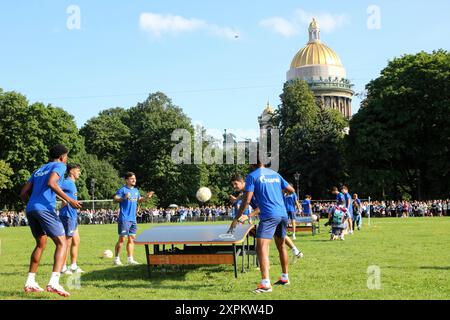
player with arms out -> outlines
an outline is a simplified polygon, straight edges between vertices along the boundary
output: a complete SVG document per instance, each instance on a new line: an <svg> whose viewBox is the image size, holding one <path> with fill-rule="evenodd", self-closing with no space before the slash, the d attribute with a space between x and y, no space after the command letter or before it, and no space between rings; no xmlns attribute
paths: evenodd
<svg viewBox="0 0 450 320"><path fill-rule="evenodd" d="M136 215L138 207L138 203L145 201L153 196L154 192L149 192L146 197L141 197L139 191L136 187L136 175L132 172L127 172L125 176L125 185L120 189L117 192L113 199L115 202L120 203L120 210L118 220L118 230L119 238L115 248L115 256L114 265L122 265L120 258L120 253L126 236L128 238L127 247L126 245L127 253L127 263L133 265L140 264L133 259L134 247L134 241L137 231Z"/></svg>
<svg viewBox="0 0 450 320"><path fill-rule="evenodd" d="M65 146L58 144L49 149L49 155L50 161L35 171L22 189L20 196L23 201L27 203L26 210L26 214L32 234L36 241L36 245L31 256L28 277L24 289L25 292L40 292L44 291L38 284L35 278L42 254L46 246L48 236L55 242L55 247L53 270L50 280L45 291L56 293L62 296L66 297L70 295L59 283L60 273L62 269L67 248L67 242L63 225L59 217L56 212L56 194L73 208L77 209L82 207L77 200L72 199L61 189L60 185L64 177L68 155L68 151Z"/></svg>

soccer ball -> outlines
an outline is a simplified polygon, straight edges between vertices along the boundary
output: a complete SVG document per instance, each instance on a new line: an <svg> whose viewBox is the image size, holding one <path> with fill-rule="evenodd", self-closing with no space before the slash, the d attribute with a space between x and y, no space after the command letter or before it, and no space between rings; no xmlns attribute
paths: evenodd
<svg viewBox="0 0 450 320"><path fill-rule="evenodd" d="M113 258L113 252L110 250L105 250L103 253L103 258Z"/></svg>
<svg viewBox="0 0 450 320"><path fill-rule="evenodd" d="M202 187L197 191L196 196L196 198L201 202L205 202L209 200L211 198L212 194L210 189L206 187Z"/></svg>

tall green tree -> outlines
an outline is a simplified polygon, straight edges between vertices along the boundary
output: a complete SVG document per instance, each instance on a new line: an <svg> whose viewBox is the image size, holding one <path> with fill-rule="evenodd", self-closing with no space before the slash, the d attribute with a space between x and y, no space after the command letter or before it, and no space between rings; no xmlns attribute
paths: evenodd
<svg viewBox="0 0 450 320"><path fill-rule="evenodd" d="M124 122L127 118L128 115L125 109L119 108L114 108L112 109L104 110L97 116L87 121L80 131L80 133L85 139L85 145L87 150L91 153L96 155L99 159L107 161L118 169L122 170L124 166L124 157L123 153L125 149L125 145L130 141L130 129Z"/></svg>
<svg viewBox="0 0 450 320"><path fill-rule="evenodd" d="M364 188L369 189L366 181L382 179L387 186L392 185L387 196L394 197L404 194L417 198L427 199L449 196L450 180L450 52L439 50L431 53L422 52L393 59L381 73L380 77L370 82L366 87L368 94L359 111L350 122L350 134L348 142L349 167L358 173L351 178ZM367 180L367 173L376 175Z"/></svg>
<svg viewBox="0 0 450 320"><path fill-rule="evenodd" d="M62 109L53 106L40 103L29 104L25 96L15 92L3 92L0 96L0 140L3 146L0 150L0 159L6 161L15 173L11 178L12 187L1 193L0 201L10 207L17 207L21 205L18 195L22 186L27 180L33 171L48 161L48 150L53 144L62 143L70 150L69 157L71 161L79 161L85 152L83 139L79 134L73 117Z"/></svg>
<svg viewBox="0 0 450 320"><path fill-rule="evenodd" d="M289 181L294 182L294 176L295 172L300 172L300 194L310 193L315 198L329 197L328 191L331 186L344 183L345 175L345 165L343 157L343 144L344 130L347 125L346 121L340 113L335 110L322 109L317 106L315 98L305 81L297 80L284 84L283 92L280 96L282 102L276 113L275 121L280 131L280 173Z"/></svg>
<svg viewBox="0 0 450 320"><path fill-rule="evenodd" d="M8 163L2 160L0 160L0 194L2 191L2 189L7 189L5 188L11 187L11 183L10 178L14 173L12 169Z"/></svg>

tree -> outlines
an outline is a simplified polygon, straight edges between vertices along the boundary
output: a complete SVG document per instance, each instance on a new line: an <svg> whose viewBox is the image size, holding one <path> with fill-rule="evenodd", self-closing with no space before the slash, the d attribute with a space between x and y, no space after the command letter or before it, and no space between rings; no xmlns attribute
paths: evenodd
<svg viewBox="0 0 450 320"><path fill-rule="evenodd" d="M172 161L171 152L177 142L171 140L172 134L175 129L187 129L193 135L194 131L190 120L179 107L175 106L169 98L160 91L151 95L143 102L128 110L129 119L127 124L130 129L130 138L125 148L125 153L127 169L136 173L140 184L144 189L154 190L163 206L173 203L188 203L193 201L195 197L194 187L196 179L196 171L195 166L188 164L177 165Z"/></svg>
<svg viewBox="0 0 450 320"><path fill-rule="evenodd" d="M450 180L450 101L450 53L442 50L431 53L420 52L414 55L405 55L390 61L379 77L369 83L366 87L368 94L359 111L350 122L350 134L348 138L349 167L355 172L352 178L364 188L369 190L367 174L374 174L369 180L384 179L383 182L393 186L387 195L391 197L398 197L402 194L427 199L449 196Z"/></svg>
<svg viewBox="0 0 450 320"><path fill-rule="evenodd" d="M124 169L124 159L123 154L125 145L129 142L130 136L130 128L123 123L127 116L126 110L119 108L115 108L102 111L98 116L87 121L80 131L80 133L85 139L86 148L91 153L97 155L99 159L110 162L115 167L119 169Z"/></svg>
<svg viewBox="0 0 450 320"><path fill-rule="evenodd" d="M73 117L62 109L40 103L29 105L24 95L14 92L5 92L0 95L0 140L2 144L0 151L0 159L7 162L15 174L11 178L11 187L0 194L0 201L8 206L17 208L21 206L19 195L20 189L30 176L33 171L48 161L48 150L53 144L63 143L70 151L69 157L70 161L79 161L85 152L83 139L79 134Z"/></svg>
<svg viewBox="0 0 450 320"><path fill-rule="evenodd" d="M10 178L14 173L14 172L8 163L2 160L0 160L0 193L2 189L5 189L11 186L11 183Z"/></svg>
<svg viewBox="0 0 450 320"><path fill-rule="evenodd" d="M99 160L96 155L87 154L82 160L82 173L80 181L85 181L85 185L87 189L81 199L88 199L92 197L91 183L92 179L95 179L95 199L112 199L117 190L124 184L124 180L120 178L118 172L111 164L104 160ZM87 190L89 194L86 193Z"/></svg>
<svg viewBox="0 0 450 320"><path fill-rule="evenodd" d="M282 104L276 112L275 121L280 131L280 171L285 178L292 182L295 172L301 172L300 188L302 192L312 194L314 198L326 197L330 187L343 182L344 178L343 142L344 132L347 122L337 110L322 109L317 105L313 94L305 81L297 80L285 83L283 92L280 96Z"/></svg>

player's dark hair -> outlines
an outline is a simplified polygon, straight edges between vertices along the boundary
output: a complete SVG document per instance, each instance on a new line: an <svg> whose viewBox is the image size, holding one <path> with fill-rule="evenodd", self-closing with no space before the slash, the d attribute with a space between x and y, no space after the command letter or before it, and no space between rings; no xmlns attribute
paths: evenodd
<svg viewBox="0 0 450 320"><path fill-rule="evenodd" d="M311 195L306 195L305 198L307 199L311 199L312 198Z"/></svg>
<svg viewBox="0 0 450 320"><path fill-rule="evenodd" d="M67 166L67 170L66 170L68 174L72 169L81 169L81 165L79 164L68 164Z"/></svg>
<svg viewBox="0 0 450 320"><path fill-rule="evenodd" d="M341 190L347 190L348 192L348 187L344 185L341 187Z"/></svg>
<svg viewBox="0 0 450 320"><path fill-rule="evenodd" d="M50 159L53 160L60 158L63 155L68 153L69 152L67 148L63 145L61 144L57 144L55 145L49 149L49 153L48 154Z"/></svg>
<svg viewBox="0 0 450 320"><path fill-rule="evenodd" d="M135 176L135 173L131 172L127 172L124 177L125 179L129 179L130 177Z"/></svg>
<svg viewBox="0 0 450 320"><path fill-rule="evenodd" d="M332 186L331 192L339 192L338 188L335 186L333 188Z"/></svg>
<svg viewBox="0 0 450 320"><path fill-rule="evenodd" d="M244 181L244 179L241 175L237 174L236 174L232 176L230 180L231 183L235 181Z"/></svg>

